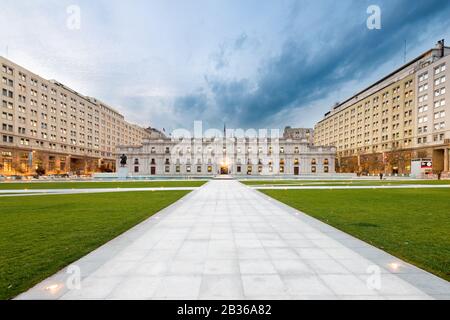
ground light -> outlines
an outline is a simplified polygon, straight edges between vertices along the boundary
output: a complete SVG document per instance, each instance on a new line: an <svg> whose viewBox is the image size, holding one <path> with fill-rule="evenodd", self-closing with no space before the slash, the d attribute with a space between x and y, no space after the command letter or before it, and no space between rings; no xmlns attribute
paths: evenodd
<svg viewBox="0 0 450 320"><path fill-rule="evenodd" d="M390 262L389 266L392 271L398 271L399 267L400 269L400 264L395 262L391 263Z"/></svg>
<svg viewBox="0 0 450 320"><path fill-rule="evenodd" d="M45 286L45 291L48 291L53 295L57 294L63 286L62 284L54 284L50 285L46 287Z"/></svg>

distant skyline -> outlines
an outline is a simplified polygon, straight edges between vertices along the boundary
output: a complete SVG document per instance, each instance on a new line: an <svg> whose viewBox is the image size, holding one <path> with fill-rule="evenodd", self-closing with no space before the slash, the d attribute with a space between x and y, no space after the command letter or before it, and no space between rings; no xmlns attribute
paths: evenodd
<svg viewBox="0 0 450 320"><path fill-rule="evenodd" d="M205 127L223 128L225 121L228 128L281 128L285 126L313 127L336 102L343 101L403 64L405 40L408 61L434 46L436 41L445 38L450 45L450 1L433 0L423 1L392 0L376 1L355 0L279 1L234 0L212 1L157 1L139 0L129 1L107 0L87 1L44 0L24 1L3 0L0 12L0 54L47 79L55 79L85 95L98 98L122 113L128 121L169 131L181 127L192 128L194 120L202 120ZM378 5L381 10L381 30L369 30L366 25L369 5ZM70 28L66 25L73 12L73 6L80 9L80 28Z"/></svg>

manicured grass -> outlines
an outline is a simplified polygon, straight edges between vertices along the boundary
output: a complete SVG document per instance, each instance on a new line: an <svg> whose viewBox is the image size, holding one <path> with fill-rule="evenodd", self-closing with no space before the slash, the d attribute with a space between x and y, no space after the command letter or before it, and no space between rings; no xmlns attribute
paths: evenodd
<svg viewBox="0 0 450 320"><path fill-rule="evenodd" d="M147 188L170 187L199 187L206 183L206 181L194 180L188 181L148 181L116 182L33 182L29 183L5 182L0 183L0 190L19 190L30 189L34 190L39 189L85 189L108 188Z"/></svg>
<svg viewBox="0 0 450 320"><path fill-rule="evenodd" d="M162 191L160 192L133 192L127 193L39 196L0 198L0 299L9 299L26 290L139 223L186 195L187 191Z"/></svg>
<svg viewBox="0 0 450 320"><path fill-rule="evenodd" d="M249 186L379 186L402 185L450 185L450 180L386 180L382 181L376 180L254 180L256 181L248 180L242 181L242 183Z"/></svg>
<svg viewBox="0 0 450 320"><path fill-rule="evenodd" d="M321 220L339 229L376 246L398 257L433 273L449 281L450 273L450 190L444 189L395 189L385 190L376 189L370 190L267 190L262 192L297 209Z"/></svg>

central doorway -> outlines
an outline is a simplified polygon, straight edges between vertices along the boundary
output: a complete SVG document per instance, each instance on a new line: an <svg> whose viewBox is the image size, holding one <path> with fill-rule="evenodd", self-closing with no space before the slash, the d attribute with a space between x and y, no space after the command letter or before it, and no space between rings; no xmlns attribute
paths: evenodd
<svg viewBox="0 0 450 320"><path fill-rule="evenodd" d="M228 166L221 166L220 170L220 174L223 175L227 175L229 174L229 170Z"/></svg>

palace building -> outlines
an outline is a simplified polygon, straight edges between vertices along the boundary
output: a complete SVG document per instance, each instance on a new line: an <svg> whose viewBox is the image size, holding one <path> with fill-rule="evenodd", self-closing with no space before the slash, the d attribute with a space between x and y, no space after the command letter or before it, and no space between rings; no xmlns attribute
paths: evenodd
<svg viewBox="0 0 450 320"><path fill-rule="evenodd" d="M334 106L315 127L314 136L314 144L337 147L337 172L355 172L405 174L411 173L411 164L417 158L432 163L432 172L449 174L450 122L450 113L449 109L450 92L447 88L450 65L450 48L445 46L443 39L436 46L345 101Z"/></svg>
<svg viewBox="0 0 450 320"><path fill-rule="evenodd" d="M120 146L117 151L119 155L124 154L128 160L126 167L127 176L175 176L180 175L205 176L223 174L242 176L275 175L312 175L334 173L336 153L334 147L327 147L313 146L310 139L313 133L313 129L292 129L288 127L281 138L266 138L232 137L201 138L175 139L155 131L151 138L146 138L141 146ZM116 165L120 166L119 158Z"/></svg>
<svg viewBox="0 0 450 320"><path fill-rule="evenodd" d="M111 171L115 169L116 149L117 145L130 144L140 144L143 138L149 134L145 129L127 122L122 115L106 104L94 98L85 96L54 80L47 80L0 56L1 97L0 158L0 174L9 175L31 175L39 171L47 174L70 173L86 174L99 171Z"/></svg>

